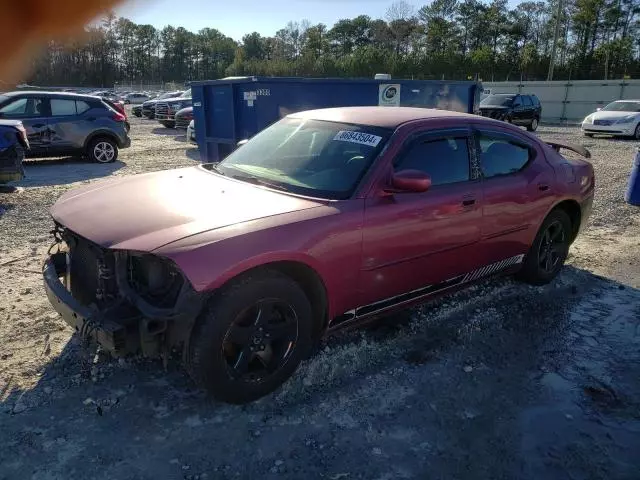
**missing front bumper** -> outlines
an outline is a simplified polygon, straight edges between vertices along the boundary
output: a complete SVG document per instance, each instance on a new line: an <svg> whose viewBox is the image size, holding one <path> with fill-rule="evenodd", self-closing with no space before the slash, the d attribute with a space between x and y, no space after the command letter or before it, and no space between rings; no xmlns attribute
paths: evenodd
<svg viewBox="0 0 640 480"><path fill-rule="evenodd" d="M116 355L122 355L134 351L137 347L137 340L133 338L126 325L121 324L106 318L103 313L79 303L64 286L60 279L67 275L65 253L52 254L43 266L43 276L45 290L51 304L64 320L69 325L83 336L95 341L105 349ZM129 318L129 322L135 319Z"/></svg>

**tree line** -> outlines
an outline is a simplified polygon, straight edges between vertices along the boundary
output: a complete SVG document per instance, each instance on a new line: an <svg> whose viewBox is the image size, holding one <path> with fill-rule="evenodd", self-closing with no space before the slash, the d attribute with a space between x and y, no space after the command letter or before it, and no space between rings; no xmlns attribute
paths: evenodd
<svg viewBox="0 0 640 480"><path fill-rule="evenodd" d="M436 0L418 9L402 0L390 5L384 19L373 19L366 15L337 21L332 27L307 21L292 21L272 36L249 33L238 42L214 28L205 28L195 33L180 27L167 26L159 29L110 14L100 24L87 27L84 37L66 42L50 41L34 60L28 82L43 85L78 85L111 86L117 83L157 83L219 78L234 75L370 77L377 73L390 73L395 77L425 79L479 79L487 81L546 80L555 37L556 49L554 79L593 79L640 78L640 0L559 0L525 1L510 9L506 0Z"/></svg>

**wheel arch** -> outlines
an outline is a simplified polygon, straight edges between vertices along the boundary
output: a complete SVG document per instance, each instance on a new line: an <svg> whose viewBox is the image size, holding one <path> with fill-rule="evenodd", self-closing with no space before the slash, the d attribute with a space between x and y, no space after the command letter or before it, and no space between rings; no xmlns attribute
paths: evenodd
<svg viewBox="0 0 640 480"><path fill-rule="evenodd" d="M119 149L121 147L121 143L116 134L107 130L100 130L93 132L89 135L85 141L83 149L86 150L93 141L98 138L105 137L113 140Z"/></svg>
<svg viewBox="0 0 640 480"><path fill-rule="evenodd" d="M309 264L299 260L275 260L247 268L224 280L213 292L221 289L236 281L241 281L242 277L253 275L261 271L276 271L294 280L302 289L310 302L314 316L314 339L319 339L328 326L330 308L329 305L329 294L324 279L318 271Z"/></svg>
<svg viewBox="0 0 640 480"><path fill-rule="evenodd" d="M558 210L562 210L568 215L571 222L572 229L570 243L572 243L576 238L581 226L582 216L582 211L579 202L574 199L563 199L554 205L547 214L545 218L553 211Z"/></svg>

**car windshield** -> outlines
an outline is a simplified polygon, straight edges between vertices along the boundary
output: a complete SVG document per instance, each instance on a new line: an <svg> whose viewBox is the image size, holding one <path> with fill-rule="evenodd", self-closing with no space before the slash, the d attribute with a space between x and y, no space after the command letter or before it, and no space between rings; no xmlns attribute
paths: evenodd
<svg viewBox="0 0 640 480"><path fill-rule="evenodd" d="M220 174L248 182L298 194L329 199L346 199L351 195L391 133L387 129L322 121L291 118L285 118L260 133L232 153L217 165L211 164L205 167Z"/></svg>
<svg viewBox="0 0 640 480"><path fill-rule="evenodd" d="M640 112L640 102L632 102L629 101L625 102L613 102L602 108L602 111L615 111L632 112L636 113Z"/></svg>
<svg viewBox="0 0 640 480"><path fill-rule="evenodd" d="M191 88L190 88L186 90L180 95L180 98L192 98L192 95Z"/></svg>
<svg viewBox="0 0 640 480"><path fill-rule="evenodd" d="M511 106L514 98L514 96L496 95L490 95L481 101L481 106Z"/></svg>

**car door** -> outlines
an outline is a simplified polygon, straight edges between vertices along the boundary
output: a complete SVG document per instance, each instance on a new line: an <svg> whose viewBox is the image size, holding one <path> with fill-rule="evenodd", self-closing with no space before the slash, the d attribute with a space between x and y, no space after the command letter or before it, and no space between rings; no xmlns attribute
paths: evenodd
<svg viewBox="0 0 640 480"><path fill-rule="evenodd" d="M84 112L88 111L90 107L87 102L68 98L50 98L50 109L51 115L49 120L50 140L50 153L53 155L61 155L74 153L82 149L87 136L87 124L89 120L83 117Z"/></svg>
<svg viewBox="0 0 640 480"><path fill-rule="evenodd" d="M523 123L530 124L534 117L534 105L532 101L530 96L526 95L521 96L523 103Z"/></svg>
<svg viewBox="0 0 640 480"><path fill-rule="evenodd" d="M527 251L546 212L551 208L554 198L553 185L555 177L553 171L544 158L544 153L536 143L530 141L524 136L512 131L493 126L478 128L475 133L476 145L483 177L483 198L482 249L479 250L485 258L485 264L521 256Z"/></svg>
<svg viewBox="0 0 640 480"><path fill-rule="evenodd" d="M29 155L42 155L46 154L49 144L48 115L48 105L45 98L30 96L20 96L18 97L13 97L12 100L0 107L0 118L9 119L21 120L26 130L30 146Z"/></svg>
<svg viewBox="0 0 640 480"><path fill-rule="evenodd" d="M420 170L430 176L432 184L427 191L420 193L384 193L384 178L375 192L366 199L363 233L363 249L361 279L361 306L356 315L362 315L412 300L448 287L461 274L472 270L478 266L473 252L480 240L480 224L482 216L482 200L481 181L476 175L477 169L471 168L470 145L470 130L463 128L424 133L407 142L390 167L396 172L403 170Z"/></svg>
<svg viewBox="0 0 640 480"><path fill-rule="evenodd" d="M521 125L525 122L524 117L525 116L523 100L522 95L517 95L513 100L512 108L512 112L511 119L513 123L517 125Z"/></svg>

